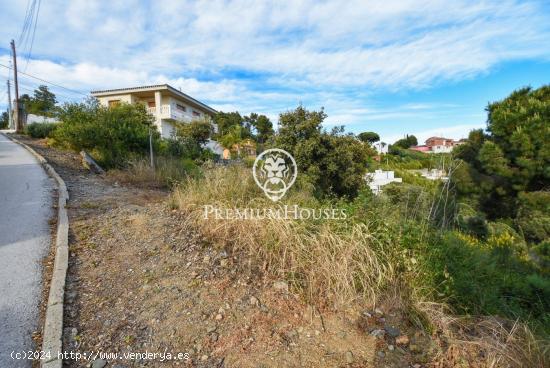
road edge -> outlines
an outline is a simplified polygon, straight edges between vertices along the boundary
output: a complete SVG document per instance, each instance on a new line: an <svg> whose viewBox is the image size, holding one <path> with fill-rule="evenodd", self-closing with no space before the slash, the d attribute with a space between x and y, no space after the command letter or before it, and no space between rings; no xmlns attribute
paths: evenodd
<svg viewBox="0 0 550 368"><path fill-rule="evenodd" d="M69 251L68 246L68 236L69 224L66 206L69 197L66 185L64 181L47 161L46 159L29 146L13 137L6 134L1 133L9 139L23 147L33 155L49 175L56 181L58 192L58 210L55 257L48 299L46 309L42 340L42 354L46 359L41 361L40 366L43 368L61 368L63 363L62 354L63 315L64 301L64 295L68 262Z"/></svg>

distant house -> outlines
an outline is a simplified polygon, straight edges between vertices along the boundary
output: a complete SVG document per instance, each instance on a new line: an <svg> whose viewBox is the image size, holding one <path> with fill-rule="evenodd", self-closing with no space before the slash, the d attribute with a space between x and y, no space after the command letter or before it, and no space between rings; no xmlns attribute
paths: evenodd
<svg viewBox="0 0 550 368"><path fill-rule="evenodd" d="M432 180L438 180L447 181L448 179L447 174L444 170L440 169L434 169L428 170L430 169L422 169L424 170L420 170L421 176L427 179Z"/></svg>
<svg viewBox="0 0 550 368"><path fill-rule="evenodd" d="M250 139L246 139L241 142L232 146L231 149L227 149L227 148L223 150L223 159L231 159L233 153L241 157L245 157L254 158L256 157L256 148L257 150L256 143Z"/></svg>
<svg viewBox="0 0 550 368"><path fill-rule="evenodd" d="M408 149L421 152L429 152L431 151L430 147L429 147L425 145L420 145L422 146L413 146Z"/></svg>
<svg viewBox="0 0 550 368"><path fill-rule="evenodd" d="M401 183L403 178L396 178L393 171L374 170L375 172L366 174L366 179L370 188L373 193L377 195L382 192L381 187L391 183L396 182Z"/></svg>
<svg viewBox="0 0 550 368"><path fill-rule="evenodd" d="M414 146L410 147L411 150L428 153L448 153L452 152L453 148L458 145L465 143L466 140L462 139L458 141L452 139L440 137L430 137L425 141L425 145Z"/></svg>
<svg viewBox="0 0 550 368"><path fill-rule="evenodd" d="M185 122L189 122L195 119L205 118L212 119L216 113L216 110L176 89L167 84L94 91L90 92L92 96L96 97L103 106L114 106L121 103L140 103L145 105L147 109L155 118L155 124L163 138L169 138L173 134L174 128L174 122L178 121Z"/></svg>
<svg viewBox="0 0 550 368"><path fill-rule="evenodd" d="M448 153L452 151L455 144L455 140L441 137L430 137L425 141L425 145L429 147L430 147L430 151L434 153Z"/></svg>

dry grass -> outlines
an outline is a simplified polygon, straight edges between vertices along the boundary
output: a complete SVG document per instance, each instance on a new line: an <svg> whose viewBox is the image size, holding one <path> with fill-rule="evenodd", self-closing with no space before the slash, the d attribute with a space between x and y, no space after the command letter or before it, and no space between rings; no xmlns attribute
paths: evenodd
<svg viewBox="0 0 550 368"><path fill-rule="evenodd" d="M149 161L145 159L133 160L125 170L115 169L111 170L107 173L109 178L122 184L133 185L142 188L158 189L161 188L168 188L182 181L191 173L192 169L184 164L182 160L173 158L161 157L155 160L155 169L151 168Z"/></svg>
<svg viewBox="0 0 550 368"><path fill-rule="evenodd" d="M527 325L517 322L489 316L477 317L454 317L446 307L440 304L423 302L416 305L424 314L443 336L448 345L435 359L438 368L455 367L494 368L500 367L505 368L541 368L548 367L550 363L550 347L547 341L540 340L535 337Z"/></svg>
<svg viewBox="0 0 550 368"><path fill-rule="evenodd" d="M476 320L455 317L445 305L424 301L425 292L417 288L410 282L414 275L410 273L405 276L398 271L399 248L394 245L395 235L388 229L380 228L380 221L371 229L368 221L362 224L354 224L350 221L242 220L226 220L204 219L203 205L210 205L226 208L252 208L275 207L256 186L250 174L243 167L209 169L201 179L187 181L174 191L172 199L175 206L191 214L196 225L208 240L231 252L243 253L250 257L250 267L288 281L310 303L323 307L337 308L355 302L371 305L389 298L396 309L400 309L420 325L431 326L445 342L440 354L434 358L435 367L543 367L548 366L548 347L536 339L525 325L489 318L480 318ZM304 207L314 207L320 204L304 189L290 191L286 202Z"/></svg>
<svg viewBox="0 0 550 368"><path fill-rule="evenodd" d="M396 274L388 257L382 255L390 253L386 245L371 236L367 225L350 225L336 224L329 221L321 222L267 219L263 220L204 220L202 206L207 204L227 208L274 208L273 203L265 199L262 192L258 190L249 175L240 168L217 168L206 172L205 177L198 181L189 181L174 193L175 205L192 213L203 233L208 239L234 252L245 252L264 270L277 277L288 280L293 287L302 292L308 301L317 303L329 300L338 304L347 303L362 296L369 304L375 304L377 297L385 287L395 280ZM288 199L288 203L299 203L306 206L314 201L307 193L299 192Z"/></svg>

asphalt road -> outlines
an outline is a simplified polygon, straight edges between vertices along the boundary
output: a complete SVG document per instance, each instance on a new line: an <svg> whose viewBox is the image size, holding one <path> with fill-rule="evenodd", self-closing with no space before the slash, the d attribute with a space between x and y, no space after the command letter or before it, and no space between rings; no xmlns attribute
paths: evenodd
<svg viewBox="0 0 550 368"><path fill-rule="evenodd" d="M42 259L48 252L51 239L48 221L53 216L52 199L53 182L31 154L22 147L0 134L0 367L31 367L31 360L13 360L11 356L12 351L20 352L38 349L34 345L31 337L33 332L39 329L39 305L42 286Z"/></svg>

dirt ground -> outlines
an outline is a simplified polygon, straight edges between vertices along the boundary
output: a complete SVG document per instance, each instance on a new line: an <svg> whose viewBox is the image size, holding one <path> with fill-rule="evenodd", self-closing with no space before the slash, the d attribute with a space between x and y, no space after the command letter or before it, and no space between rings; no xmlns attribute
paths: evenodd
<svg viewBox="0 0 550 368"><path fill-rule="evenodd" d="M79 155L47 147L43 141L22 138L47 159L66 182L70 198L68 205L70 222L70 260L65 299L64 350L74 355L64 363L68 367L172 367L424 367L428 356L417 347L425 336L406 327L391 324L398 319L389 308L358 311L353 309L336 312L320 311L305 304L300 298L289 291L286 283L249 272L245 261L223 249L214 249L196 232L186 214L170 208L169 191L144 189L120 185L111 178L92 174L82 167Z"/></svg>

